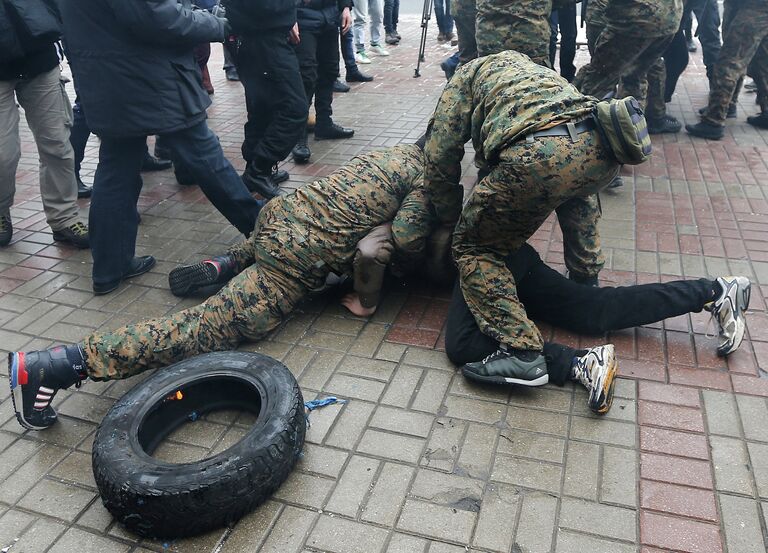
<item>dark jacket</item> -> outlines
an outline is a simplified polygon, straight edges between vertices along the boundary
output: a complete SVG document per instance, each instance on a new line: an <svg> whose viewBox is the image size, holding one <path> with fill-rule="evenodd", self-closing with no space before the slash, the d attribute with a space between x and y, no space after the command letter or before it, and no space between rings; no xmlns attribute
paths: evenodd
<svg viewBox="0 0 768 553"><path fill-rule="evenodd" d="M55 45L51 43L36 52L31 53L20 59L5 63L0 65L0 81L5 81L19 79L30 79L47 72L55 68L59 64L59 60Z"/></svg>
<svg viewBox="0 0 768 553"><path fill-rule="evenodd" d="M278 29L288 31L297 21L297 7L301 0L223 0L222 4L226 9L227 17L236 33L246 35L257 33L263 30Z"/></svg>
<svg viewBox="0 0 768 553"><path fill-rule="evenodd" d="M343 9L352 7L352 0L301 0L297 15L300 30L311 31L321 30L327 27L338 27L340 24L340 14Z"/></svg>
<svg viewBox="0 0 768 553"><path fill-rule="evenodd" d="M41 1L25 3L27 20L24 24L17 18L11 7L0 1L0 80L30 79L54 69L60 63L54 42L59 38L61 30L60 18L55 4ZM25 24L31 26L37 31L45 31L42 36L34 37L28 34Z"/></svg>
<svg viewBox="0 0 768 553"><path fill-rule="evenodd" d="M64 25L64 39L81 100L85 108L87 122L94 133L110 136L136 136L170 133L191 127L205 119L210 100L203 89L200 73L191 51L197 43L224 41L224 21L205 11L191 9L188 0L181 3L173 0L61 0L60 4Z"/></svg>

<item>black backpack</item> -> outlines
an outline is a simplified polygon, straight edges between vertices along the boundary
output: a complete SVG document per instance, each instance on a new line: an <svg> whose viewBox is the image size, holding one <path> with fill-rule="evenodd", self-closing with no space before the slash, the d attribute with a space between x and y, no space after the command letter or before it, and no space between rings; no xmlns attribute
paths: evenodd
<svg viewBox="0 0 768 553"><path fill-rule="evenodd" d="M54 0L0 0L0 63L7 63L24 57L28 54L39 50L46 45L54 43L60 38L62 31L62 23L59 11Z"/></svg>

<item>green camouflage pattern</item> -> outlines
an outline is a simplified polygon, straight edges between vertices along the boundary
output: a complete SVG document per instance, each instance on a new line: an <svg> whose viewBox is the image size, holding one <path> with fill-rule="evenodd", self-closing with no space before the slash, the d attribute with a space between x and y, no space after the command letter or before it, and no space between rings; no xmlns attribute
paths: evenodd
<svg viewBox="0 0 768 553"><path fill-rule="evenodd" d="M621 80L620 97L633 96L637 99L634 92L628 92L628 90L638 91L645 93L645 101L638 100L644 108L645 114L647 120L658 120L666 115L665 91L666 81L666 70L663 58L659 58L652 64L644 78L639 78L632 74Z"/></svg>
<svg viewBox="0 0 768 553"><path fill-rule="evenodd" d="M479 56L485 56L511 50L527 55L536 63L550 68L549 43L550 31L549 20L553 5L552 0L477 0L476 39Z"/></svg>
<svg viewBox="0 0 768 553"><path fill-rule="evenodd" d="M574 197L559 206L555 209L562 233L564 246L564 261L569 272L578 274L584 277L597 277L606 262L601 247L600 237L598 231L598 222L602 214L598 194L591 194L587 196Z"/></svg>
<svg viewBox="0 0 768 553"><path fill-rule="evenodd" d="M683 8L683 0L608 0L604 8L604 19L606 27L620 34L653 37L660 37L676 34L682 18Z"/></svg>
<svg viewBox="0 0 768 553"><path fill-rule="evenodd" d="M465 143L471 139L475 150L475 161L478 166L492 166L506 148L530 133L589 115L593 110L596 103L594 99L585 96L555 72L532 62L527 56L511 51L476 59L458 70L444 89L430 123L430 133L425 146L425 187L441 224L455 225L461 211L463 189L459 182Z"/></svg>
<svg viewBox="0 0 768 553"><path fill-rule="evenodd" d="M758 88L758 99L764 112L768 109L766 97L768 93L768 0L726 0L723 21L723 45L713 71L708 106L701 120L716 125L724 125L729 104L738 99L738 90L748 66Z"/></svg>
<svg viewBox="0 0 768 553"><path fill-rule="evenodd" d="M593 249L599 251L599 238L596 227L599 210L594 194L607 185L618 172L618 164L604 145L598 131L581 133L575 143L568 137L549 137L520 142L504 150L497 165L493 166L488 176L478 183L463 210L453 237L453 253L459 269L461 290L482 333L514 348L541 351L543 347L543 338L517 297L515 280L503 260L523 245L541 225L553 210L557 210L565 229L574 224L579 231L588 226ZM580 264L579 256L585 253L577 248L570 248L570 264ZM593 268L603 263L600 257ZM573 201L584 198L580 203Z"/></svg>
<svg viewBox="0 0 768 553"><path fill-rule="evenodd" d="M233 349L243 340L258 340L279 325L309 291L321 288L328 274L350 275L358 242L376 226L391 220L398 230L394 239L396 247L421 249L433 226L422 187L424 155L416 145L402 145L357 156L349 165L288 195L274 198L259 214L254 232L248 240L230 250L241 270L224 288L201 304L171 315L128 325L111 332L97 332L86 337L83 346L90 377L96 380L124 378L148 369L161 367L204 352Z"/></svg>

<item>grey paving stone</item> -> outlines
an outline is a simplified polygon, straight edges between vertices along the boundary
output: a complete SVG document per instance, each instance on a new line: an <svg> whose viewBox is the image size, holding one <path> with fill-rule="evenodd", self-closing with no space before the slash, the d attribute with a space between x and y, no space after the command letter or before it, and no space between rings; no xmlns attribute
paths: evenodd
<svg viewBox="0 0 768 553"><path fill-rule="evenodd" d="M96 499L76 520L77 524L97 531L101 533L105 532L108 527L114 520L112 516L103 505L102 501Z"/></svg>
<svg viewBox="0 0 768 553"><path fill-rule="evenodd" d="M507 415L506 420L508 425L513 428L561 436L565 436L567 431L568 416L564 414L523 408L510 406Z"/></svg>
<svg viewBox="0 0 768 553"><path fill-rule="evenodd" d="M41 446L41 444L27 440L18 440L11 445L5 445L0 449L0 482L10 474ZM6 444L11 442L6 437ZM11 436L8 434L2 434L7 437ZM12 439L16 439L14 435ZM13 422L16 422L14 417Z"/></svg>
<svg viewBox="0 0 768 553"><path fill-rule="evenodd" d="M412 497L426 500L430 502L455 508L477 512L483 495L484 481L457 475L447 474L426 469L418 469L410 493Z"/></svg>
<svg viewBox="0 0 768 553"><path fill-rule="evenodd" d="M510 395L509 404L540 409L568 412L571 407L571 403L573 394L571 389L566 388L562 389L553 387L517 387Z"/></svg>
<svg viewBox="0 0 768 553"><path fill-rule="evenodd" d="M751 495L752 491L751 480L749 472L747 451L744 443L737 439L715 436L711 436L710 441L712 460L715 476L715 487L719 490Z"/></svg>
<svg viewBox="0 0 768 553"><path fill-rule="evenodd" d="M359 452L377 456L390 458L399 461L410 463L416 463L420 459L426 440L419 438L388 433L370 429L364 434L357 449Z"/></svg>
<svg viewBox="0 0 768 553"><path fill-rule="evenodd" d="M561 463L562 462L565 448L565 441L561 438L513 429L507 429L500 432L497 449L496 452L521 457L525 457Z"/></svg>
<svg viewBox="0 0 768 553"><path fill-rule="evenodd" d="M598 481L600 470L600 445L576 442L570 442L568 446L563 489L564 494L575 496L594 501L598 499L599 486Z"/></svg>
<svg viewBox="0 0 768 553"><path fill-rule="evenodd" d="M759 496L763 498L768 498L768 445L759 444L751 442L747 444L751 461L751 467L753 471L756 484ZM743 492L748 495L750 492Z"/></svg>
<svg viewBox="0 0 768 553"><path fill-rule="evenodd" d="M571 428L571 438L606 444L630 447L635 447L636 441L636 425L616 421L604 420L596 418L573 417Z"/></svg>
<svg viewBox="0 0 768 553"><path fill-rule="evenodd" d="M305 346L322 348L337 351L346 352L350 347L355 339L351 336L317 331L310 329L299 339L298 343Z"/></svg>
<svg viewBox="0 0 768 553"><path fill-rule="evenodd" d="M81 511L83 511L96 496L95 492L89 491L70 484L66 484L51 480L43 479L28 492L19 502L19 506L33 511L62 519L71 522L75 520Z"/></svg>
<svg viewBox="0 0 768 553"><path fill-rule="evenodd" d="M493 456L495 452L498 431L495 427L470 423L469 425L465 440L462 446L458 462L457 470L469 476L482 479L487 479L490 473L491 467L493 463Z"/></svg>
<svg viewBox="0 0 768 553"><path fill-rule="evenodd" d="M0 547L11 546L15 540L20 538L26 528L30 526L35 521L36 517L18 510L9 510L0 517Z"/></svg>
<svg viewBox="0 0 768 553"><path fill-rule="evenodd" d="M417 391L412 404L412 409L433 413L437 413L442 405L452 376L447 372L435 370L428 370L421 385Z"/></svg>
<svg viewBox="0 0 768 553"><path fill-rule="evenodd" d="M395 362L399 362L403 356L408 346L386 342L380 344L380 346L376 354L376 358ZM354 345L350 352L354 353Z"/></svg>
<svg viewBox="0 0 768 553"><path fill-rule="evenodd" d="M46 444L33 455L25 461L23 465L14 472L12 476L5 481L0 488L0 500L10 504L18 500L29 490L34 486L41 477L49 471L51 467L57 463L67 454L67 450L56 446Z"/></svg>
<svg viewBox="0 0 768 553"><path fill-rule="evenodd" d="M514 524L517 512L522 502L522 497L516 488L501 484L489 484L484 493L472 544L473 546L502 552L508 552L512 546L515 528Z"/></svg>
<svg viewBox="0 0 768 553"><path fill-rule="evenodd" d="M463 546L452 545L444 542L432 541L429 547L428 553L466 553L467 548Z"/></svg>
<svg viewBox="0 0 768 553"><path fill-rule="evenodd" d="M318 390L322 389L343 357L339 352L319 351L314 358L304 370L299 381L301 386Z"/></svg>
<svg viewBox="0 0 768 553"><path fill-rule="evenodd" d="M469 423L451 418L437 418L431 435L424 454L420 462L420 464L428 467L451 472L458 457L460 448L464 434Z"/></svg>
<svg viewBox="0 0 768 553"><path fill-rule="evenodd" d="M337 553L375 553L383 550L388 534L386 530L374 526L346 520L338 517L334 518L325 515L320 517L308 540L307 545L326 551Z"/></svg>
<svg viewBox="0 0 768 553"><path fill-rule="evenodd" d="M312 526L319 515L313 512L286 505L263 545L260 549L260 553L295 553L300 551L310 532Z"/></svg>
<svg viewBox="0 0 768 553"><path fill-rule="evenodd" d="M67 530L67 526L59 522L44 518L38 518L25 532L23 536L14 544L12 549L18 551L26 553L42 553L47 550L55 541L55 540Z"/></svg>
<svg viewBox="0 0 768 553"><path fill-rule="evenodd" d="M345 405L335 425L328 435L325 441L326 444L344 449L350 449L354 448L361 436L373 411L375 406L369 403L357 401L351 401ZM320 411L329 410L326 408Z"/></svg>
<svg viewBox="0 0 768 553"><path fill-rule="evenodd" d="M500 403L508 403L510 395L510 391L505 387L493 387L483 386L468 379L457 373L452 380L449 393L456 396L463 396L483 401L490 401Z"/></svg>
<svg viewBox="0 0 768 553"><path fill-rule="evenodd" d="M55 544L49 551L49 553L71 553L76 551L79 553L126 553L130 548L129 546L76 528L70 528Z"/></svg>
<svg viewBox="0 0 768 553"><path fill-rule="evenodd" d="M446 411L446 415L450 417L489 424L493 424L502 420L506 411L506 407L501 404L474 400L467 398L450 395L445 398Z"/></svg>
<svg viewBox="0 0 768 553"><path fill-rule="evenodd" d="M441 540L448 540L463 543L469 543L477 515L476 513L409 499L405 504L397 525L399 529Z"/></svg>
<svg viewBox="0 0 768 553"><path fill-rule="evenodd" d="M429 542L425 539L398 533L394 533L386 549L386 553L424 553L427 547Z"/></svg>
<svg viewBox="0 0 768 553"><path fill-rule="evenodd" d="M768 550L768 544L765 540L761 526L758 503L750 498L737 497L724 494L719 494L722 522L725 533L725 541L729 551L743 553L762 553Z"/></svg>
<svg viewBox="0 0 768 553"><path fill-rule="evenodd" d="M307 472L311 472L334 478L338 477L348 456L347 452L327 447L324 447L312 444L305 444L304 448L302 452L302 456L297 464L297 468Z"/></svg>
<svg viewBox="0 0 768 553"><path fill-rule="evenodd" d="M342 374L334 374L323 390L329 394L369 401L378 401L386 385L380 381L364 379Z"/></svg>
<svg viewBox="0 0 768 553"><path fill-rule="evenodd" d="M440 369L444 369L452 373L455 371L455 368L448 359L444 352L409 347L403 360L407 364L424 367Z"/></svg>
<svg viewBox="0 0 768 553"><path fill-rule="evenodd" d="M599 538L583 534L579 534L560 529L557 536L557 545L555 549L556 553L634 553L636 552L636 546L628 544Z"/></svg>
<svg viewBox="0 0 768 553"><path fill-rule="evenodd" d="M408 407L412 397L417 389L418 385L423 373L423 369L407 366L400 366L396 370L392 379L382 399L382 403L399 407L404 408Z"/></svg>
<svg viewBox="0 0 768 553"><path fill-rule="evenodd" d="M296 504L318 509L323 507L326 499L334 485L336 481L329 479L304 473L298 471L294 471L275 493L274 497L280 499Z"/></svg>
<svg viewBox="0 0 768 553"><path fill-rule="evenodd" d="M557 503L557 499L552 495L539 492L526 492L523 497L523 503L520 514L518 527L516 533L512 550L515 551L515 546L521 551L536 553L545 553L551 550L553 536L556 525L556 519L555 515Z"/></svg>
<svg viewBox="0 0 768 553"><path fill-rule="evenodd" d="M370 427L426 438L429 434L434 418L432 415L384 406L378 406L369 424Z"/></svg>
<svg viewBox="0 0 768 553"><path fill-rule="evenodd" d="M746 439L759 441L768 442L768 427L765 423L768 418L768 405L765 398L753 396L740 395L736 395L737 402Z"/></svg>
<svg viewBox="0 0 768 553"><path fill-rule="evenodd" d="M559 523L561 527L579 531L622 540L635 541L637 537L636 528L636 511L567 497L562 500Z"/></svg>
<svg viewBox="0 0 768 553"><path fill-rule="evenodd" d="M635 400L625 398L615 397L613 403L611 410L607 414L600 416L600 420L615 420L627 422L636 423L637 419L637 404ZM584 417L594 417L586 402L581 400L583 398L577 398L573 406L572 414Z"/></svg>
<svg viewBox="0 0 768 553"><path fill-rule="evenodd" d="M622 505L636 509L638 501L637 495L638 463L636 451L606 446L603 449L603 458L600 497L601 502Z"/></svg>
<svg viewBox="0 0 768 553"><path fill-rule="evenodd" d="M346 404L333 404L321 409L317 409L310 414L309 421L306 432L306 441L319 444L323 442L328 435L329 431L337 420L337 418L341 420L344 412L348 409L352 409L358 411L362 407L372 405L361 402L357 402L358 405L352 406L349 402ZM308 400L313 397L309 395L304 395L304 399ZM324 393L317 397L325 397ZM366 424L363 420L361 424Z"/></svg>
<svg viewBox="0 0 768 553"><path fill-rule="evenodd" d="M374 357L388 330L386 326L381 324L367 323L349 349L349 353L360 356L369 357ZM393 360L397 361L398 359Z"/></svg>
<svg viewBox="0 0 768 553"><path fill-rule="evenodd" d="M352 456L337 483L329 500L326 505L325 510L345 515L352 518L356 518L358 511L362 506L364 498L371 488L380 464L378 460L360 456Z"/></svg>
<svg viewBox="0 0 768 553"><path fill-rule="evenodd" d="M527 488L548 491L554 493L559 492L562 473L562 466L532 460L501 456L497 456L494 465L491 477L493 481L508 483Z"/></svg>
<svg viewBox="0 0 768 553"><path fill-rule="evenodd" d="M73 417L95 423L100 423L102 419L114 402L114 400L80 392L72 394L58 409L59 414Z"/></svg>
<svg viewBox="0 0 768 553"><path fill-rule="evenodd" d="M394 525L408 489L415 469L403 465L392 463L385 463L380 472L366 504L360 518L364 521L377 523L386 526Z"/></svg>
<svg viewBox="0 0 768 553"><path fill-rule="evenodd" d="M81 452L74 451L61 461L49 474L65 480L69 480L94 489L97 487L91 468L91 456Z"/></svg>
<svg viewBox="0 0 768 553"><path fill-rule="evenodd" d="M706 413L706 418L707 428L710 433L736 437L741 437L740 420L734 395L729 393L709 390L702 391Z"/></svg>

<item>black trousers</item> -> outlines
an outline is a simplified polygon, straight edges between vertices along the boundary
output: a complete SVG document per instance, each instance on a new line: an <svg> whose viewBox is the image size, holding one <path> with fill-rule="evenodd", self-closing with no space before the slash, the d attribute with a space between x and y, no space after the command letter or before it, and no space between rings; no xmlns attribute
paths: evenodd
<svg viewBox="0 0 768 553"><path fill-rule="evenodd" d="M553 11L550 17L550 30L551 28L549 55L551 65L554 67L557 43L558 29L561 37L560 66L560 75L571 83L576 73L576 68L574 64L576 49L577 33L576 4L571 4Z"/></svg>
<svg viewBox="0 0 768 553"><path fill-rule="evenodd" d="M242 36L235 60L241 82L245 90L247 121L244 126L245 138L242 147L243 158L260 168L265 169L282 160L287 156L300 137L307 120L308 106L296 52L288 42L288 29L263 30L259 35Z"/></svg>
<svg viewBox="0 0 768 553"><path fill-rule="evenodd" d="M316 125L330 125L332 114L333 84L338 75L339 67L339 29L334 26L327 25L317 30L300 28L301 42L295 47L307 102L311 104L314 98L316 117Z"/></svg>
<svg viewBox="0 0 768 553"><path fill-rule="evenodd" d="M598 334L648 324L691 312L700 312L705 304L713 299L715 282L705 279L678 281L660 284L599 288L576 283L544 264L537 252L526 243L522 248L507 258L506 263L515 278L518 296L525 307L530 318L577 333ZM446 340L446 353L451 361L458 364L478 361L498 349L498 342L482 333L468 308L457 282L454 288L447 319ZM582 352L559 344L545 343L543 353L546 358L550 381L562 386L568 379L573 358Z"/></svg>
<svg viewBox="0 0 768 553"><path fill-rule="evenodd" d="M678 31L663 54L666 74L665 87L665 102L670 102L674 93L677 84L680 77L688 65L689 57L685 36L681 27Z"/></svg>

